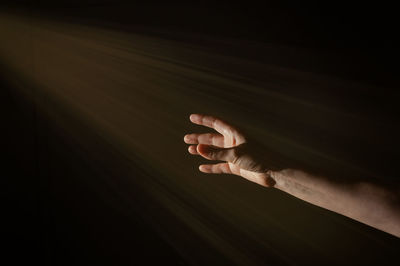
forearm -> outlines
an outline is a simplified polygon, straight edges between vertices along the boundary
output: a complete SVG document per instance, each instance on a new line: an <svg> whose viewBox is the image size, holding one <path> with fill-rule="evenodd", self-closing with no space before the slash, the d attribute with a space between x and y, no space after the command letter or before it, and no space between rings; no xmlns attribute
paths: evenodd
<svg viewBox="0 0 400 266"><path fill-rule="evenodd" d="M299 170L289 169L282 170L269 173L276 183L274 187L282 191L290 194L300 199L346 216L381 230L400 237L400 208L397 194L375 185L366 183L350 184L343 184L334 182L322 177L318 177Z"/></svg>

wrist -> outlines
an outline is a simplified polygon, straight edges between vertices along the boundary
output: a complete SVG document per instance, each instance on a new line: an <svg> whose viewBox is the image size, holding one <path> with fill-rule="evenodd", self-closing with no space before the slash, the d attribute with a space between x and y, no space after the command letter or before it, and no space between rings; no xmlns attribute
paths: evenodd
<svg viewBox="0 0 400 266"><path fill-rule="evenodd" d="M267 171L267 175L269 176L270 180L269 182L274 185L270 186L281 190L286 190L290 180L296 170L292 169L283 169L281 170L271 170Z"/></svg>

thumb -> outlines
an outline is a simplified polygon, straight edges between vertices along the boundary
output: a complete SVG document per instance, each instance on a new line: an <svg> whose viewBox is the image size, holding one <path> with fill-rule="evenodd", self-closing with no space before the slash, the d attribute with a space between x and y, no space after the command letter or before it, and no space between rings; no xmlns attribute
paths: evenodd
<svg viewBox="0 0 400 266"><path fill-rule="evenodd" d="M209 160L218 160L230 162L233 162L235 158L235 147L231 148L219 148L214 146L208 145L201 144L197 145L197 152L203 157Z"/></svg>

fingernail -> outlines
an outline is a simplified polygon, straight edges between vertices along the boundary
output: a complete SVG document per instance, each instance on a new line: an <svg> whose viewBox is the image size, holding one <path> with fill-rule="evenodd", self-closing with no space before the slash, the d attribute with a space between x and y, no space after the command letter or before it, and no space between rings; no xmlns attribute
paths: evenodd
<svg viewBox="0 0 400 266"><path fill-rule="evenodd" d="M196 149L192 146L189 146L188 148L188 152L192 154L195 154L196 153Z"/></svg>
<svg viewBox="0 0 400 266"><path fill-rule="evenodd" d="M185 135L184 138L185 143L186 142L190 141L190 136L189 135Z"/></svg>
<svg viewBox="0 0 400 266"><path fill-rule="evenodd" d="M196 120L197 114L191 114L190 117L189 117L192 122L195 122Z"/></svg>

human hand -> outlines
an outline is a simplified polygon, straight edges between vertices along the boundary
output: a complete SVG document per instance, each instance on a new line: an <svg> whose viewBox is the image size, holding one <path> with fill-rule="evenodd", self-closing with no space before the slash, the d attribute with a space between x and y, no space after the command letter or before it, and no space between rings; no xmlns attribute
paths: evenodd
<svg viewBox="0 0 400 266"><path fill-rule="evenodd" d="M238 129L219 119L211 116L198 114L192 114L190 117L191 122L200 125L208 127L217 131L219 133L210 133L198 134L196 133L184 135L184 141L188 144L195 144L188 147L188 151L193 155L199 155L208 160L217 160L224 161L223 163L209 164L203 164L198 167L200 171L206 173L222 174L222 173L238 175L251 181L266 187L270 187L274 186L275 182L271 176L271 172L261 158L264 157L262 148L257 144L248 140Z"/></svg>

